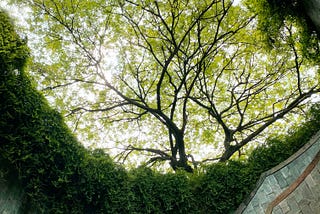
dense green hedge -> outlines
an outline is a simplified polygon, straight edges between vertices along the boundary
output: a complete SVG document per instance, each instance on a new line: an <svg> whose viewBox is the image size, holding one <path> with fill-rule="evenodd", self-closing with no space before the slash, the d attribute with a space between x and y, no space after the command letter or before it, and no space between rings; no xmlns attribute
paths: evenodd
<svg viewBox="0 0 320 214"><path fill-rule="evenodd" d="M235 210L254 186L261 173L283 161L303 145L319 128L320 115L319 106L315 105L310 114L307 123L289 136L271 140L266 145L255 150L247 162L230 161L226 163L213 164L201 168L193 174L182 172L162 174L147 168L139 168L128 171L113 162L111 158L101 150L89 151L84 148L70 132L59 113L51 109L45 99L35 88L24 71L24 65L28 57L28 50L25 44L14 31L13 26L5 13L0 12L0 60L1 64L0 77L0 148L1 174L6 173L7 179L15 178L24 190L22 214L32 210L36 213L218 213L230 213Z"/></svg>

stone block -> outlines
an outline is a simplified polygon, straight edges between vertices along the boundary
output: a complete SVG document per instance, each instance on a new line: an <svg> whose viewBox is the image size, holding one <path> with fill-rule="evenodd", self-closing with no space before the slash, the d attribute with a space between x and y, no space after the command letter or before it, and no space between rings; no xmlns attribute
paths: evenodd
<svg viewBox="0 0 320 214"><path fill-rule="evenodd" d="M278 206L277 206L273 209L272 214L283 214L281 208Z"/></svg>
<svg viewBox="0 0 320 214"><path fill-rule="evenodd" d="M291 174L289 170L288 166L286 166L281 169L281 173L283 177L283 178L287 179L287 176L288 178Z"/></svg>
<svg viewBox="0 0 320 214"><path fill-rule="evenodd" d="M320 182L320 163L317 164L317 165L310 175L312 176L312 178L316 184L319 184Z"/></svg>
<svg viewBox="0 0 320 214"><path fill-rule="evenodd" d="M294 163L294 167L297 169L298 173L297 177L304 171L308 164L309 163L305 163L304 159L301 158L301 159L297 161Z"/></svg>
<svg viewBox="0 0 320 214"><path fill-rule="evenodd" d="M293 164L289 164L288 167L288 168L291 173L293 181L294 180L296 180L296 178L300 175L300 171L297 166L298 165L296 165L292 163Z"/></svg>
<svg viewBox="0 0 320 214"><path fill-rule="evenodd" d="M270 183L265 181L261 186L260 188L262 188L265 194L268 195L272 194L273 192L273 190L270 184Z"/></svg>
<svg viewBox="0 0 320 214"><path fill-rule="evenodd" d="M265 181L269 186L272 190L273 191L269 194L273 196L274 196L280 193L281 191L281 187L280 187L278 182L274 175L271 175L267 177Z"/></svg>
<svg viewBox="0 0 320 214"><path fill-rule="evenodd" d="M285 199L289 207L289 208L292 212L295 211L299 210L299 206L294 196L292 195L291 195L286 199Z"/></svg>
<svg viewBox="0 0 320 214"><path fill-rule="evenodd" d="M287 213L291 210L286 201L284 201L280 203L279 205L280 209L281 207L282 213Z"/></svg>
<svg viewBox="0 0 320 214"><path fill-rule="evenodd" d="M255 208L259 207L259 203L260 201L259 200L260 196L259 195L255 195L258 197L254 197L251 202L252 206Z"/></svg>
<svg viewBox="0 0 320 214"><path fill-rule="evenodd" d="M243 212L243 213L250 214L255 214L255 209L254 211L253 207L251 203L249 203L246 208Z"/></svg>
<svg viewBox="0 0 320 214"><path fill-rule="evenodd" d="M298 203L303 200L303 198L302 194L297 194L296 190L294 193L292 193L293 196L297 203Z"/></svg>
<svg viewBox="0 0 320 214"><path fill-rule="evenodd" d="M312 201L310 204L310 207L312 211L312 213L320 213L320 201L318 200L314 200L316 201Z"/></svg>
<svg viewBox="0 0 320 214"><path fill-rule="evenodd" d="M298 190L297 194L301 194L304 199L311 200L315 197L311 191L309 187L306 183L307 182L302 182L304 183L301 183L298 189L299 191Z"/></svg>
<svg viewBox="0 0 320 214"><path fill-rule="evenodd" d="M313 214L311 207L310 208L309 204L304 204L300 206L300 210L302 211L302 214Z"/></svg>
<svg viewBox="0 0 320 214"><path fill-rule="evenodd" d="M317 184L313 179L312 175L310 175L306 177L305 181L309 188L312 188L316 186Z"/></svg>
<svg viewBox="0 0 320 214"><path fill-rule="evenodd" d="M288 185L288 184L286 180L283 176L281 172L278 172L274 174L275 177L281 189L283 189L289 186Z"/></svg>

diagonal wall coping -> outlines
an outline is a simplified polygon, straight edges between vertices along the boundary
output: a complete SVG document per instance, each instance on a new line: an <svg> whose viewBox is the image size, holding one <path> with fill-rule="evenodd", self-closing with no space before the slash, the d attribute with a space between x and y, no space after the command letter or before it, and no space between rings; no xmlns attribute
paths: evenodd
<svg viewBox="0 0 320 214"><path fill-rule="evenodd" d="M320 136L320 131L318 131L309 141L308 143L307 143L295 153L287 159L271 169L261 174L261 175L258 182L257 183L255 188L244 202L240 204L238 208L235 212L235 214L242 214L256 194L263 183L267 177L279 171L296 160L301 156L314 145L318 142L319 142ZM317 153L316 151L315 154ZM314 158L313 156L312 159Z"/></svg>

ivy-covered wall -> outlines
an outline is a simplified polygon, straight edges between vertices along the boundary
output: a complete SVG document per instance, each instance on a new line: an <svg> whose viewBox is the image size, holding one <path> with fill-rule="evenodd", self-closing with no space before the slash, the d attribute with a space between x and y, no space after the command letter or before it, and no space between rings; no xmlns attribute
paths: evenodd
<svg viewBox="0 0 320 214"><path fill-rule="evenodd" d="M87 151L77 140L65 124L61 115L50 107L44 97L36 89L35 85L29 78L25 68L29 53L25 41L18 36L11 21L5 12L0 12L0 164L0 184L6 192L0 196L0 203L11 206L12 212L29 213L152 213L212 213L221 214L232 213L252 190L261 173L275 166L290 156L309 140L320 128L320 116L319 105L314 106L308 116L308 122L297 129L291 135L269 140L267 144L255 150L246 162L234 161L203 166L192 174L184 172L168 173L160 173L147 168L139 168L128 171L116 163L106 154L102 150Z"/></svg>

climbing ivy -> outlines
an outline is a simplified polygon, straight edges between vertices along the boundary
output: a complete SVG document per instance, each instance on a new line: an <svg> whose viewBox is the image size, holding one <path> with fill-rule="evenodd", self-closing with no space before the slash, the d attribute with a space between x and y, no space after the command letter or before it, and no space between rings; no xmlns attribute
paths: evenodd
<svg viewBox="0 0 320 214"><path fill-rule="evenodd" d="M44 97L36 90L35 85L28 77L24 69L28 56L28 50L24 42L15 32L11 21L4 12L0 12L0 26L1 30L0 57L1 62L0 75L0 149L1 173L7 173L4 177L8 179L15 179L24 192L21 213L171 213L232 213L251 191L262 172L280 163L296 151L303 145L320 129L320 105L314 105L309 114L306 123L295 130L290 135L268 140L265 145L254 150L250 158L246 161L232 161L202 166L192 174L184 172L168 173L160 173L147 168L139 168L128 171L114 161L105 153L101 150L87 150L81 145L67 127L61 115L50 107Z"/></svg>
<svg viewBox="0 0 320 214"><path fill-rule="evenodd" d="M299 51L301 51L306 58L310 60L309 62L317 64L320 60L319 55L320 52L319 33L313 23L308 16L304 8L303 1L291 0L245 0L244 3L249 10L250 11L257 16L257 25L263 39L268 48L272 48L284 46L280 39L286 34L286 28L294 28L296 32L298 32L294 42L299 43Z"/></svg>
<svg viewBox="0 0 320 214"><path fill-rule="evenodd" d="M28 57L29 51L26 44L26 40L20 38L15 31L13 24L9 17L2 11L0 11L0 33L1 31L0 38L0 68L2 72L16 69L21 70L24 65Z"/></svg>

